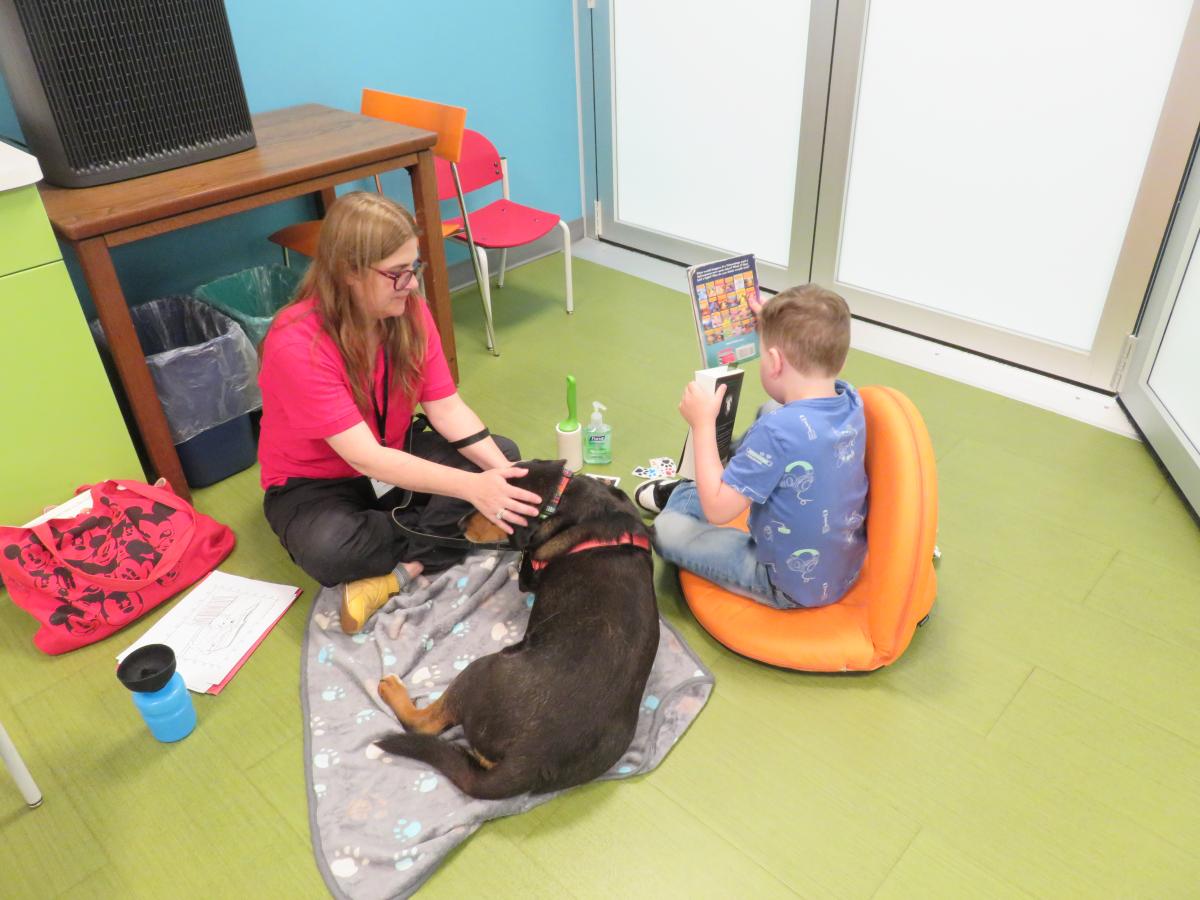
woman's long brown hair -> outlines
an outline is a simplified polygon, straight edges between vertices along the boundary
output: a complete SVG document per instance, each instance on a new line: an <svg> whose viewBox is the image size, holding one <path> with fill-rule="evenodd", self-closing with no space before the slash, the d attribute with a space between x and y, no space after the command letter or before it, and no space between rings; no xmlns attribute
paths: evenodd
<svg viewBox="0 0 1200 900"><path fill-rule="evenodd" d="M338 349L345 366L355 403L367 418L372 410L371 372L374 361L369 348L369 333L376 323L381 330L381 340L392 374L390 388L400 386L408 398L415 399L424 363L426 337L419 304L411 297L402 316L376 320L367 317L353 300L346 276L364 274L418 234L416 223L410 212L388 198L374 193L352 192L337 198L329 208L321 228L317 254L298 287L292 304L314 297L323 329Z"/></svg>

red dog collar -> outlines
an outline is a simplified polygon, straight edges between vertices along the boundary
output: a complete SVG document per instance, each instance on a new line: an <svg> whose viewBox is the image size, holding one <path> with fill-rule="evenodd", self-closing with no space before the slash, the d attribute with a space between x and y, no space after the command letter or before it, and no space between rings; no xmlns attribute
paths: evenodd
<svg viewBox="0 0 1200 900"><path fill-rule="evenodd" d="M548 560L538 560L530 557L530 565L534 571L539 571L546 567L554 558L597 548L628 545L640 548L649 552L651 548L649 539L645 536L627 533L614 540L603 541L599 540L588 540L576 545L565 552Z"/></svg>

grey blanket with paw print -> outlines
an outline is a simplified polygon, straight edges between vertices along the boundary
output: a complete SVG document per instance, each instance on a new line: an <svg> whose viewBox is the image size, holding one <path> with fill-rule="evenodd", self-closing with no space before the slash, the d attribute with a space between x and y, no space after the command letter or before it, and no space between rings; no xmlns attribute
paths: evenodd
<svg viewBox="0 0 1200 900"><path fill-rule="evenodd" d="M434 871L443 857L488 819L520 813L554 797L550 794L483 802L464 795L441 774L419 762L383 753L372 742L402 728L376 693L379 680L387 674L398 674L419 707L437 698L469 661L521 640L534 597L517 588L515 554L497 551L473 554L461 564L431 579L419 578L411 591L392 598L359 635L345 636L338 624L338 592L327 589L316 596L306 634L302 671L306 767L311 830L318 865L332 894L342 899L409 897ZM603 779L642 774L656 767L702 709L712 688L713 677L674 630L662 621L660 644L633 744ZM461 737L461 727L446 733L446 739Z"/></svg>

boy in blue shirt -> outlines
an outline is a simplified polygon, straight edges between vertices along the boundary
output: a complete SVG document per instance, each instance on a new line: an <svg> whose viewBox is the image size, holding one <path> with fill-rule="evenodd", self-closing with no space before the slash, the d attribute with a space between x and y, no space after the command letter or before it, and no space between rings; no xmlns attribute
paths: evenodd
<svg viewBox="0 0 1200 900"><path fill-rule="evenodd" d="M679 409L691 427L696 457L696 481L649 481L635 491L635 499L645 510L661 511L655 523L655 549L666 560L760 603L779 608L815 607L837 602L855 582L866 554L865 517L868 485L864 462L865 422L861 400L853 387L837 378L849 350L850 312L841 296L813 284L786 289L761 307L759 319L762 349L760 376L765 391L780 406L762 414L745 435L726 468L722 468L717 451L714 423L725 389L712 396L693 382L686 387ZM722 526L749 508L749 533Z"/></svg>

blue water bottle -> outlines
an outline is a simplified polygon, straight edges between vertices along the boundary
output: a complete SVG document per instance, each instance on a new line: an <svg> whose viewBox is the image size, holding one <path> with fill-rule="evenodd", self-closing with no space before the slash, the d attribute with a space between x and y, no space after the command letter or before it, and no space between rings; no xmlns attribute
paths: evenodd
<svg viewBox="0 0 1200 900"><path fill-rule="evenodd" d="M182 739L192 732L196 724L196 712L182 676L176 672L176 660L173 650L165 644L150 644L139 648L128 655L118 668L117 677L133 694L133 701L156 739L162 742L174 742Z"/></svg>

